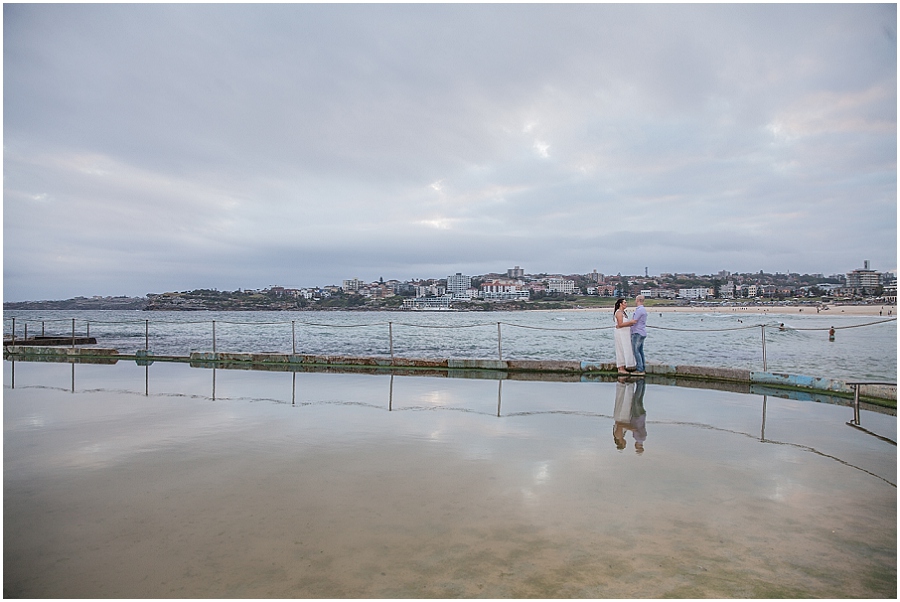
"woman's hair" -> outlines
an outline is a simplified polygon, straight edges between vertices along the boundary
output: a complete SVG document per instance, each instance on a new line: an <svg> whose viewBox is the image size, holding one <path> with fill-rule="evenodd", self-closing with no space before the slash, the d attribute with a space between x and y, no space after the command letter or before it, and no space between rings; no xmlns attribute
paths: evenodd
<svg viewBox="0 0 900 602"><path fill-rule="evenodd" d="M618 311L622 303L626 301L625 298L620 298L616 300L614 311Z"/></svg>

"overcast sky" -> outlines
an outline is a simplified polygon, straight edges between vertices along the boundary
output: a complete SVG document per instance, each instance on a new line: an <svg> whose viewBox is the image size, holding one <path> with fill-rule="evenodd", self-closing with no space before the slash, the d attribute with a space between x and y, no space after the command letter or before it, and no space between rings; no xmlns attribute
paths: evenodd
<svg viewBox="0 0 900 602"><path fill-rule="evenodd" d="M80 295L130 295L181 290L321 286L356 277L364 280L444 277L457 271L473 275L521 266L528 273L570 273L754 272L845 273L869 259L877 271L897 270L897 5L643 5L232 5L4 4L4 72L3 291L5 300L60 299Z"/></svg>

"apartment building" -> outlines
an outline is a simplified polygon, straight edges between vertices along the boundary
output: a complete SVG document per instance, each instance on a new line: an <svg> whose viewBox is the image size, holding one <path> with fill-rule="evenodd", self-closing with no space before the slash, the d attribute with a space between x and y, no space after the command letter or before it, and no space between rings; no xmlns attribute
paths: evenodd
<svg viewBox="0 0 900 602"><path fill-rule="evenodd" d="M575 281L558 278L549 278L547 281L547 291L553 293L553 292L565 294L574 294L575 288Z"/></svg>
<svg viewBox="0 0 900 602"><path fill-rule="evenodd" d="M497 280L481 284L480 297L486 300L502 300L519 299L526 300L530 298L530 292L524 288L524 284L520 281L504 281Z"/></svg>
<svg viewBox="0 0 900 602"><path fill-rule="evenodd" d="M863 295L870 295L875 294L876 289L882 284L882 275L874 270L870 269L870 264L869 260L864 260L864 267L861 269L856 269L846 274L846 287L852 290L854 294Z"/></svg>
<svg viewBox="0 0 900 602"><path fill-rule="evenodd" d="M447 276L447 285L446 292L457 298L467 298L470 296L467 292L471 287L471 277L458 272L454 275Z"/></svg>
<svg viewBox="0 0 900 602"><path fill-rule="evenodd" d="M679 297L684 299L695 300L706 299L712 295L712 289L702 287L700 288L683 288L679 289Z"/></svg>
<svg viewBox="0 0 900 602"><path fill-rule="evenodd" d="M524 278L524 269L520 268L519 266L515 266L515 267L507 270L507 277L514 279L520 279Z"/></svg>

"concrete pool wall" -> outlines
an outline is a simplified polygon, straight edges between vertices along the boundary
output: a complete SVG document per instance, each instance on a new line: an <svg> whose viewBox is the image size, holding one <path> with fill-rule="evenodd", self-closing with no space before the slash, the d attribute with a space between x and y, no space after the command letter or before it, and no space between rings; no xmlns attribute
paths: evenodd
<svg viewBox="0 0 900 602"><path fill-rule="evenodd" d="M194 367L210 367L214 366L285 371L312 369L370 369L424 371L440 373L478 372L489 378L553 380L583 380L605 375L616 376L616 366L612 363L541 360L505 360L452 358L436 359L364 356L313 355L306 354L193 352L188 356L160 356L148 351L139 351L134 354L121 354L115 349L68 347L10 346L4 348L4 359L32 361L74 361L113 363L119 360L132 360L140 363L157 361L188 362ZM896 410L897 390L896 383L871 382L854 384L835 379L738 369L683 365L647 364L647 377L665 379L675 384L692 382L707 383L715 389L717 384L735 385L734 391L750 392L750 386L760 386L778 392L801 392L841 399L853 399L858 388L860 400L879 407Z"/></svg>

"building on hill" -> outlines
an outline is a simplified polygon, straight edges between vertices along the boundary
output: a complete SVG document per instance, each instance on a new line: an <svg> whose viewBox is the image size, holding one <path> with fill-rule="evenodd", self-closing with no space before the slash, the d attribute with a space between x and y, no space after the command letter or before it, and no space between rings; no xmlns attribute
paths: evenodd
<svg viewBox="0 0 900 602"><path fill-rule="evenodd" d="M679 289L678 297L685 299L696 300L705 299L712 295L709 288L701 287L696 288L683 288Z"/></svg>
<svg viewBox="0 0 900 602"><path fill-rule="evenodd" d="M882 285L883 279L881 274L874 270L870 269L870 264L869 260L864 260L864 267L860 269L856 269L846 274L846 287L852 290L854 294L865 296L876 294L876 290Z"/></svg>
<svg viewBox="0 0 900 602"><path fill-rule="evenodd" d="M482 284L480 296L486 300L510 300L514 299L527 300L530 298L530 292L524 288L524 284L520 281L496 280Z"/></svg>
<svg viewBox="0 0 900 602"><path fill-rule="evenodd" d="M471 287L471 276L461 274L458 272L454 275L447 276L447 285L446 289L447 293L451 294L455 297L459 298L463 298L467 297L467 292Z"/></svg>
<svg viewBox="0 0 900 602"><path fill-rule="evenodd" d="M575 290L575 281L561 278L547 278L547 291L551 293L574 294Z"/></svg>

